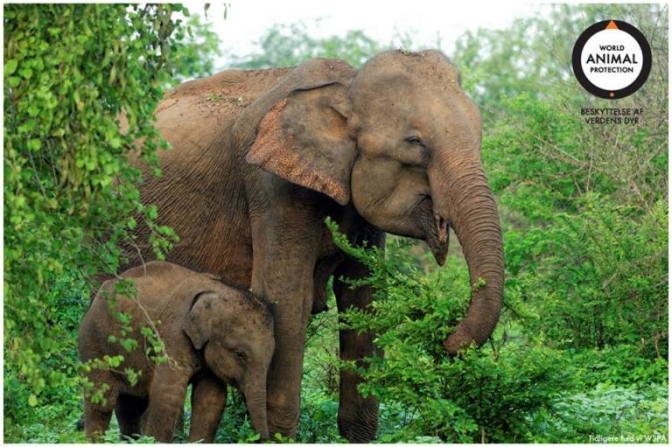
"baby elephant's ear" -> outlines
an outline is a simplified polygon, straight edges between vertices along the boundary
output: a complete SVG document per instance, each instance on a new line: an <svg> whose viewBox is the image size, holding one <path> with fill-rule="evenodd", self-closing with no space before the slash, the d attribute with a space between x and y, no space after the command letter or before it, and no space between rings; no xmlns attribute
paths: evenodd
<svg viewBox="0 0 672 447"><path fill-rule="evenodd" d="M217 294L210 291L202 292L195 296L192 306L184 321L182 328L191 341L196 350L201 350L209 340L212 332L214 311L214 305L217 298Z"/></svg>

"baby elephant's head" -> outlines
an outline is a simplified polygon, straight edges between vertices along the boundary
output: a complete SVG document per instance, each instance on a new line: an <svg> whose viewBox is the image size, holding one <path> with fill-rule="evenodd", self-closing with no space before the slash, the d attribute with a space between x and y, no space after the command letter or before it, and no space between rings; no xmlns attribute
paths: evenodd
<svg viewBox="0 0 672 447"><path fill-rule="evenodd" d="M268 438L266 381L268 369L272 359L275 347L273 315L269 304L247 292L212 281L212 286L196 295L190 310L184 321L183 329L196 350L203 350L206 366L217 376L228 383L236 383L244 395L253 427L261 436L263 440Z"/></svg>

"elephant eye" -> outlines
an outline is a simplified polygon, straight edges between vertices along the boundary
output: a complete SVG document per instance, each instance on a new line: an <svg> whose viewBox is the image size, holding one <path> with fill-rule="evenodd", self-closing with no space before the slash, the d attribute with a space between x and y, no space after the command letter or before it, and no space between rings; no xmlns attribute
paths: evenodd
<svg viewBox="0 0 672 447"><path fill-rule="evenodd" d="M415 136L410 136L406 138L405 137L405 141L410 144L422 146L424 147L425 146L424 143L419 137Z"/></svg>
<svg viewBox="0 0 672 447"><path fill-rule="evenodd" d="M242 363L245 363L247 359L247 356L245 352L241 349L234 349L233 352L234 357L235 355L236 360Z"/></svg>

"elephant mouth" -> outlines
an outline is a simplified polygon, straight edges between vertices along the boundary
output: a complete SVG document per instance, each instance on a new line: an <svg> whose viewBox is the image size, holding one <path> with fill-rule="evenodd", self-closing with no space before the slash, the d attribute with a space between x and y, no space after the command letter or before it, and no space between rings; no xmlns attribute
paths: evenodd
<svg viewBox="0 0 672 447"><path fill-rule="evenodd" d="M449 231L450 227L448 222L443 216L434 213L432 199L426 195L414 210L414 214L424 234L424 239L428 245L434 256L437 263L442 267L445 263L449 246Z"/></svg>

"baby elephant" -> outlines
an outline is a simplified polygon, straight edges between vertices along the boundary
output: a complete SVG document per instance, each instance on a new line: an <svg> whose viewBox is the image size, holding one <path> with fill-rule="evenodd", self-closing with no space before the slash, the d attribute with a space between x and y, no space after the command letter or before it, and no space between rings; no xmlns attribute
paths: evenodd
<svg viewBox="0 0 672 447"><path fill-rule="evenodd" d="M83 362L122 355L124 359L120 366L113 369L92 368L88 376L94 385L94 390L105 389L104 398L92 402L90 396L85 396L85 427L87 436L93 441L105 432L115 409L122 435L146 434L162 442L172 442L176 425L181 422L186 390L192 384L192 413L189 441L213 442L226 402L226 384L236 384L244 394L253 427L264 440L268 438L266 407L266 378L275 347L273 320L268 304L246 292L222 284L206 274L201 274L167 262L152 262L125 272L120 276L133 282L137 291L135 299L114 290L118 280L106 281L94 299L81 324L78 340L79 353ZM152 362L150 329L157 332L165 347L166 362ZM140 373L137 383L132 386L124 372L128 367ZM129 352L119 342L131 338L137 340L138 346ZM121 324L118 312L131 316L130 323ZM124 326L131 332L122 333Z"/></svg>

